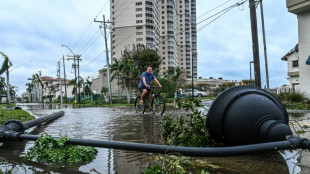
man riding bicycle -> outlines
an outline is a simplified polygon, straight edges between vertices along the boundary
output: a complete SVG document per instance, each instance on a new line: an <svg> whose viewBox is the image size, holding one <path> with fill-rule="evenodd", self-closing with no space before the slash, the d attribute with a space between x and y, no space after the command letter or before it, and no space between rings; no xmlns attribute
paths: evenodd
<svg viewBox="0 0 310 174"><path fill-rule="evenodd" d="M157 86L162 87L161 85L152 72L152 68L151 67L147 67L147 71L142 73L141 78L138 89L142 92L140 103L140 105L144 105L143 100L144 102L144 98L149 91L151 90L150 88L150 84L152 80L156 80L154 81L159 85Z"/></svg>

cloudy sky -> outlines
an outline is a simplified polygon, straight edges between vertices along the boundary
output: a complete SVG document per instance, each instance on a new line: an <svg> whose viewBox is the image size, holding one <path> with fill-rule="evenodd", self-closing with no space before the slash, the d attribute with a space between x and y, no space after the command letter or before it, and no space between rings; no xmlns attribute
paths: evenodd
<svg viewBox="0 0 310 174"><path fill-rule="evenodd" d="M8 56L13 64L10 81L11 85L18 86L19 95L25 91L27 80L33 74L41 70L43 75L56 77L57 63L65 55L72 54L69 50L61 45L66 45L72 49L75 54L82 54L82 61L80 65L80 73L82 77L92 76L106 64L104 50L104 38L99 29L99 23L95 23L92 19L102 20L103 15L109 16L109 0L26 0L0 0L0 50ZM198 76L207 78L212 77L216 78L221 77L230 80L236 80L249 79L249 63L252 59L252 48L249 9L248 1L242 6L234 8L203 29L198 32ZM272 88L288 83L286 79L287 74L286 62L279 60L298 42L298 34L297 17L287 11L285 1L270 1L264 1L264 10L270 80L270 84ZM197 22L204 20L213 14L241 0L197 0ZM265 66L261 31L260 8L257 8L260 50L262 86L266 85L265 74ZM74 73L72 66L72 61L65 61L67 78L74 78ZM217 9L201 17L201 15L223 3L226 3ZM197 26L198 29L209 23L212 19L204 22Z"/></svg>

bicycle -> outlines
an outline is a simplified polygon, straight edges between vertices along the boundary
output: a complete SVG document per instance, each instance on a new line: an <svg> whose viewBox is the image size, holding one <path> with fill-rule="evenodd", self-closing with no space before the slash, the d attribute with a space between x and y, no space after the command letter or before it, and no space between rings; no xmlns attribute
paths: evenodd
<svg viewBox="0 0 310 174"><path fill-rule="evenodd" d="M135 101L135 107L136 113L140 113L141 111L144 115L144 112L148 109L153 112L153 114L159 113L160 115L164 115L163 114L165 110L165 101L164 97L160 95L160 93L155 90L161 87L150 87L151 90L148 92L144 98L143 105L140 105L141 96L138 96ZM150 95L152 98L152 100L149 106L149 99Z"/></svg>

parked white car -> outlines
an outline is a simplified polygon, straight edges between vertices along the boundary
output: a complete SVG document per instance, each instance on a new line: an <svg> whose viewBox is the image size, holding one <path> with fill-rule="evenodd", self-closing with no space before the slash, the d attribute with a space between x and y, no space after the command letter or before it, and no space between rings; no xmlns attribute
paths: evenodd
<svg viewBox="0 0 310 174"><path fill-rule="evenodd" d="M194 97L206 97L207 95L207 93L205 92L194 89ZM186 89L183 93L183 95L191 96L192 94L192 89Z"/></svg>

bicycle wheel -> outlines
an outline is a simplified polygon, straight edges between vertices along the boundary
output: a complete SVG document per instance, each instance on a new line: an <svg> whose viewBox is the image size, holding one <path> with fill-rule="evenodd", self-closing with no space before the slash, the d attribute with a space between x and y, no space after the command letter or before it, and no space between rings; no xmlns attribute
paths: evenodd
<svg viewBox="0 0 310 174"><path fill-rule="evenodd" d="M135 101L135 107L136 113L144 113L144 106L140 105L141 96L138 96Z"/></svg>
<svg viewBox="0 0 310 174"><path fill-rule="evenodd" d="M163 96L157 95L153 98L152 105L153 105L152 110L155 115L157 113L161 115L164 113L165 109L165 100Z"/></svg>

